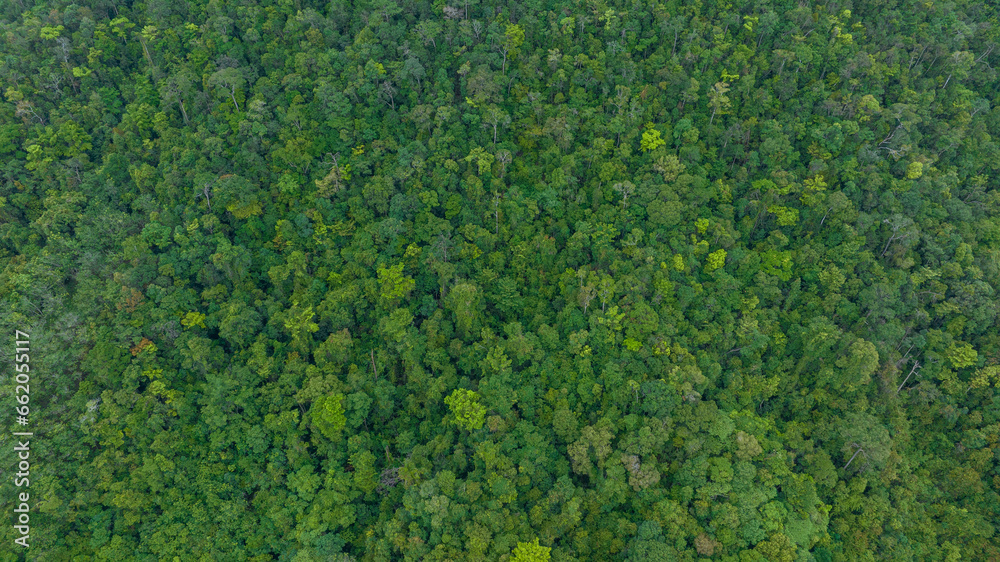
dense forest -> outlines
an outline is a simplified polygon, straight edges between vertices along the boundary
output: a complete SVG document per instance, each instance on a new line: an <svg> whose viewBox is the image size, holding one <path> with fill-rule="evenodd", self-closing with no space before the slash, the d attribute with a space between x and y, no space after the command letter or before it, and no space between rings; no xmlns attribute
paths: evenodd
<svg viewBox="0 0 1000 562"><path fill-rule="evenodd" d="M982 1L602 0L337 0L10 0L0 4L0 380L4 417L14 416L14 330L31 333L31 547L14 544L16 438L0 434L0 560L119 561L682 561L779 562L1000 560L1000 189L1000 48L1000 6Z"/></svg>

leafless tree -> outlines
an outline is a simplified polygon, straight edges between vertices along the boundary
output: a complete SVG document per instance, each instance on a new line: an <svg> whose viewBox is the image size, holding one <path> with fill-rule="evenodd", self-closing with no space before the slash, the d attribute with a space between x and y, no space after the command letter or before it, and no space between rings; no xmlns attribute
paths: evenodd
<svg viewBox="0 0 1000 562"><path fill-rule="evenodd" d="M592 285L586 285L581 287L579 294L579 301L584 310L584 314L586 314L590 304L596 296L596 288Z"/></svg>
<svg viewBox="0 0 1000 562"><path fill-rule="evenodd" d="M623 203L623 209L625 209L627 205L627 200L630 195L634 193L636 186L631 182L627 180L623 182L618 182L613 185L613 189L621 194L623 198L622 205Z"/></svg>
<svg viewBox="0 0 1000 562"><path fill-rule="evenodd" d="M859 443L854 443L850 446L859 448L844 467L846 470L854 460L859 454L863 454L867 460L867 453L865 453L863 448Z"/></svg>
<svg viewBox="0 0 1000 562"><path fill-rule="evenodd" d="M496 145L499 126L505 126L511 123L511 118L506 112L495 106L491 105L486 112L485 119L483 124L483 128L492 127L494 133L493 142Z"/></svg>
<svg viewBox="0 0 1000 562"><path fill-rule="evenodd" d="M913 367L907 376L899 386L896 392L898 394L909 379L913 374L917 372L920 367L920 363L915 361Z"/></svg>
<svg viewBox="0 0 1000 562"><path fill-rule="evenodd" d="M912 233L903 229L912 225L913 223L912 219L897 214L890 218L884 219L882 223L889 224L892 228L892 233L883 250L880 257L884 257L890 246L893 242L905 240L910 237Z"/></svg>
<svg viewBox="0 0 1000 562"><path fill-rule="evenodd" d="M56 40L59 47L59 54L62 59L64 64L69 63L69 57L70 46L71 42L69 38L65 37L60 37Z"/></svg>
<svg viewBox="0 0 1000 562"><path fill-rule="evenodd" d="M505 149L502 149L496 152L496 159L499 164L500 162L501 168L500 174L501 180L504 176L506 167L512 160L512 155L510 151Z"/></svg>
<svg viewBox="0 0 1000 562"><path fill-rule="evenodd" d="M49 76L49 81L46 86L54 91L53 92L59 93L61 84L63 80L63 76L59 73L51 73Z"/></svg>
<svg viewBox="0 0 1000 562"><path fill-rule="evenodd" d="M394 96L397 91L390 81L386 79L382 84L379 91L379 97L395 111Z"/></svg>

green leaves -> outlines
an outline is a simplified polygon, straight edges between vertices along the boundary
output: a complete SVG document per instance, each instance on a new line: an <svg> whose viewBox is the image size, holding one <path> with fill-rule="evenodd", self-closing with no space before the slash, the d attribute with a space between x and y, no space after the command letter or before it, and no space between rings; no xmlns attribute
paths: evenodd
<svg viewBox="0 0 1000 562"><path fill-rule="evenodd" d="M666 142L662 137L660 131L650 126L643 132L640 143L640 147L643 152L648 152L657 149L658 147L665 146Z"/></svg>
<svg viewBox="0 0 1000 562"><path fill-rule="evenodd" d="M132 23L127 17L119 16L110 21L110 23L113 33L123 39L124 39L127 31L136 26L136 24Z"/></svg>
<svg viewBox="0 0 1000 562"><path fill-rule="evenodd" d="M312 321L315 316L312 305L304 308L299 307L297 302L293 302L293 307L285 313L283 325L287 331L291 334L293 345L302 350L306 350L311 339L311 334L317 332L319 328L318 324Z"/></svg>
<svg viewBox="0 0 1000 562"><path fill-rule="evenodd" d="M476 392L465 389L456 389L444 400L450 411L453 423L466 430L471 431L479 429L483 426L486 412L486 408L479 403L479 396Z"/></svg>
<svg viewBox="0 0 1000 562"><path fill-rule="evenodd" d="M730 98L724 94L729 93L729 84L724 81L715 83L708 93L710 104L713 110L709 123L711 125L717 113L720 111L724 113L728 112L732 105Z"/></svg>
<svg viewBox="0 0 1000 562"><path fill-rule="evenodd" d="M777 222L779 226L794 226L798 223L799 217L799 212L797 209L781 206L772 206L767 208L768 212L773 213L777 218Z"/></svg>
<svg viewBox="0 0 1000 562"><path fill-rule="evenodd" d="M838 388L841 384L845 390L852 392L861 386L866 385L870 380L871 376L879 366L879 355L873 343L862 340L855 340L848 348L845 355L836 361L836 366L844 370L842 376L838 381Z"/></svg>
<svg viewBox="0 0 1000 562"><path fill-rule="evenodd" d="M475 162L478 167L478 173L481 177L485 172L489 170L494 160L494 156L481 147L474 147L470 152L463 160L470 163Z"/></svg>
<svg viewBox="0 0 1000 562"><path fill-rule="evenodd" d="M709 254L706 260L705 267L705 272L708 273L724 267L726 259L727 253L724 249L719 249Z"/></svg>
<svg viewBox="0 0 1000 562"><path fill-rule="evenodd" d="M379 322L379 331L385 337L387 341L397 344L403 343L407 336L407 329L413 322L413 316L406 308L400 308L393 311L389 316L382 318Z"/></svg>
<svg viewBox="0 0 1000 562"><path fill-rule="evenodd" d="M51 39L55 39L59 37L64 30L64 26L60 25L56 26L43 26L40 31L40 37L47 40Z"/></svg>
<svg viewBox="0 0 1000 562"><path fill-rule="evenodd" d="M350 461L354 468L353 477L355 486L363 492L368 493L372 492L378 484L377 479L377 473L374 467L375 458L374 454L367 450L351 455Z"/></svg>
<svg viewBox="0 0 1000 562"><path fill-rule="evenodd" d="M949 346L945 353L946 357L955 368L962 368L974 365L978 362L978 354L971 344L964 342L952 342Z"/></svg>
<svg viewBox="0 0 1000 562"><path fill-rule="evenodd" d="M192 311L185 314L181 321L182 326L186 328L200 327L205 328L206 327L204 321L207 315L196 311Z"/></svg>
<svg viewBox="0 0 1000 562"><path fill-rule="evenodd" d="M415 281L410 277L403 275L403 269L404 265L401 263L385 268L379 268L377 272L380 291L380 298L385 306L390 306L409 294L413 289L415 285Z"/></svg>
<svg viewBox="0 0 1000 562"><path fill-rule="evenodd" d="M511 554L510 562L547 562L551 556L551 548L539 545L539 540L537 537L529 543L519 542Z"/></svg>
<svg viewBox="0 0 1000 562"><path fill-rule="evenodd" d="M897 21L872 33L872 15L783 3L740 10L727 6L550 2L543 18L458 1L408 9L397 0L296 7L297 3L123 2L108 17L68 4L36 0L34 10L4 22L5 79L1 124L0 291L7 331L42 326L30 343L53 407L36 420L63 472L37 480L43 513L83 512L55 520L35 555L45 559L537 560L816 560L996 558L992 527L1000 346L995 298L1000 278L1000 196L992 189L997 169L994 3L928 3L909 11L893 0L878 9Z"/></svg>
<svg viewBox="0 0 1000 562"><path fill-rule="evenodd" d="M313 424L319 430L322 435L331 440L338 440L346 424L345 412L342 403L346 397L342 394L338 393L319 398L312 405L310 412Z"/></svg>
<svg viewBox="0 0 1000 562"><path fill-rule="evenodd" d="M452 287L444 301L447 308L453 311L458 329L463 333L467 335L471 334L478 322L479 316L479 304L481 297L480 291L475 284L467 282L461 282Z"/></svg>

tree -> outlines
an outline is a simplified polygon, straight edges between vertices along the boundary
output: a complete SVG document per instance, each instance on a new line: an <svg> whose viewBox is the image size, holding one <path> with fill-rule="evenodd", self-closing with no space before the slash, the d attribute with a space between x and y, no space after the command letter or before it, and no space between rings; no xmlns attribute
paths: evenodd
<svg viewBox="0 0 1000 562"><path fill-rule="evenodd" d="M879 355L873 343L858 339L849 346L846 355L836 360L836 366L843 369L843 377L840 381L844 389L851 392L868 383L879 364Z"/></svg>
<svg viewBox="0 0 1000 562"><path fill-rule="evenodd" d="M618 182L613 185L613 189L622 195L622 205L623 209L627 208L628 197L635 192L635 185L629 181L622 182Z"/></svg>
<svg viewBox="0 0 1000 562"><path fill-rule="evenodd" d="M436 37L442 32L442 27L440 23L432 20L422 20L416 25L415 29L421 38L425 45L430 44L436 49Z"/></svg>
<svg viewBox="0 0 1000 562"><path fill-rule="evenodd" d="M346 397L342 394L337 393L319 398L313 404L310 410L311 416L313 423L323 436L329 439L334 440L338 439L346 424L345 410L342 403Z"/></svg>
<svg viewBox="0 0 1000 562"><path fill-rule="evenodd" d="M519 542L512 553L511 562L547 562L550 558L551 547L540 546L537 536L533 541L527 543Z"/></svg>
<svg viewBox="0 0 1000 562"><path fill-rule="evenodd" d="M706 273L722 268L725 264L727 253L723 248L708 255L705 266Z"/></svg>
<svg viewBox="0 0 1000 562"><path fill-rule="evenodd" d="M225 315L219 325L219 335L235 347L244 348L249 345L253 337L260 330L260 316L256 310L237 300L233 300L228 303L225 309Z"/></svg>
<svg viewBox="0 0 1000 562"><path fill-rule="evenodd" d="M607 421L602 420L599 424L584 427L578 440L567 447L574 473L590 476L594 475L594 460L598 469L603 469L605 459L611 454L611 442L614 436L612 429Z"/></svg>
<svg viewBox="0 0 1000 562"><path fill-rule="evenodd" d="M479 317L479 305L481 297L481 292L475 284L467 282L461 282L451 288L444 300L445 306L454 313L456 325L463 334L471 335L478 323Z"/></svg>
<svg viewBox="0 0 1000 562"><path fill-rule="evenodd" d="M400 263L388 268L379 268L377 272L380 291L380 299L387 306L397 302L411 292L416 284L413 279L403 274L404 263Z"/></svg>
<svg viewBox="0 0 1000 562"><path fill-rule="evenodd" d="M176 103L181 113L185 125L189 125L189 119L185 105L185 98L193 95L194 91L193 86L192 77L188 72L180 71L169 75L161 84L161 99L168 103Z"/></svg>
<svg viewBox="0 0 1000 562"><path fill-rule="evenodd" d="M483 175L486 171L490 169L495 157L484 149L480 147L474 147L464 159L467 162L475 162L478 167L478 174Z"/></svg>
<svg viewBox="0 0 1000 562"><path fill-rule="evenodd" d="M956 368L962 368L971 366L976 364L978 360L978 354L974 348L969 344L965 342L952 342L947 350L945 354L951 364Z"/></svg>
<svg viewBox="0 0 1000 562"><path fill-rule="evenodd" d="M869 469L882 470L889 459L892 448L892 439L884 425L868 413L852 412L838 426L838 431L843 443L841 450L845 463L841 468L846 470L857 461L859 465L855 470L864 471Z"/></svg>
<svg viewBox="0 0 1000 562"><path fill-rule="evenodd" d="M243 88L245 83L245 79L241 70L233 67L227 67L219 70L212 74L208 81L210 85L222 91L224 95L229 97L235 107L236 111L240 111L240 107L236 97L237 91Z"/></svg>
<svg viewBox="0 0 1000 562"><path fill-rule="evenodd" d="M717 113L721 110L725 114L731 107L731 101L725 94L729 92L728 82L716 82L709 91L708 95L712 112L709 124L711 126Z"/></svg>
<svg viewBox="0 0 1000 562"><path fill-rule="evenodd" d="M479 396L476 392L465 389L457 389L445 398L445 404L448 406L454 421L458 426L469 431L480 429L483 425L485 420L486 408L479 403Z"/></svg>
<svg viewBox="0 0 1000 562"><path fill-rule="evenodd" d="M493 142L495 146L497 141L498 127L509 125L511 121L510 116L505 112L495 105L490 104L485 113L483 127L483 128L492 127L493 131Z"/></svg>
<svg viewBox="0 0 1000 562"><path fill-rule="evenodd" d="M312 305L304 308L300 307L297 302L293 302L293 307L287 311L284 322L285 329L289 331L292 337L292 344L299 349L304 351L308 349L308 345L311 340L311 334L317 332L320 327L312 320L315 316Z"/></svg>
<svg viewBox="0 0 1000 562"><path fill-rule="evenodd" d="M652 124L647 124L647 128L643 133L640 145L641 150L645 152L652 151L666 144L666 141L661 136L661 132L657 129L653 128Z"/></svg>
<svg viewBox="0 0 1000 562"><path fill-rule="evenodd" d="M498 45L498 49L503 57L502 70L505 75L508 58L516 57L524 42L525 36L524 30L522 26L514 24L507 24L504 34Z"/></svg>

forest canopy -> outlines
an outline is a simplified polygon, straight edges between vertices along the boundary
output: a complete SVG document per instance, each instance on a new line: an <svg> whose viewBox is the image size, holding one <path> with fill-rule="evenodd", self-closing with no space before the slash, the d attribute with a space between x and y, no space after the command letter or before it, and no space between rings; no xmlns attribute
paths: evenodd
<svg viewBox="0 0 1000 562"><path fill-rule="evenodd" d="M1000 300L1000 108L1000 9L992 2L607 1L175 0L13 0L0 4L0 279L4 405L14 407L14 330L32 334L32 547L16 547L12 525L0 526L0 560L328 560L656 561L799 562L998 559L1000 511ZM0 508L11 515L19 490L6 475L0 485ZM1 470L18 466L11 436L0 437Z"/></svg>

